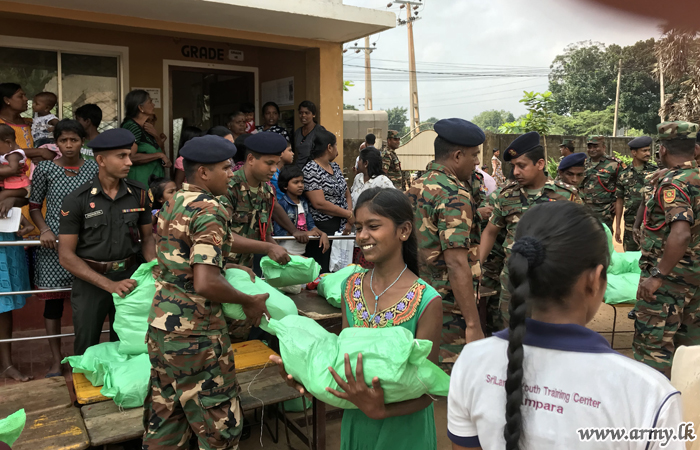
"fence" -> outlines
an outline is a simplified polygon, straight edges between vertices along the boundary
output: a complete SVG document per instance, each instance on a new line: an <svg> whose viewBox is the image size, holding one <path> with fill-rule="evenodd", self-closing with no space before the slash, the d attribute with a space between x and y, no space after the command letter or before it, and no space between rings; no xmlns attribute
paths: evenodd
<svg viewBox="0 0 700 450"><path fill-rule="evenodd" d="M71 288L59 288L57 289L47 289L23 291L0 292L0 296L17 295L31 295L43 293L66 292L71 291ZM0 344L23 341L58 338L74 336L74 333L67 333L69 334L50 335L31 337L4 339L0 339ZM41 241L35 240L28 240L24 241L10 241L0 242L0 247L7 246L23 246L28 247L41 245ZM339 236L328 236L329 240L344 240L355 239L355 234ZM277 241L288 240L294 240L294 236L273 236L273 239ZM310 236L309 240L316 240L321 239L317 236ZM110 331L108 330L102 330L102 334Z"/></svg>

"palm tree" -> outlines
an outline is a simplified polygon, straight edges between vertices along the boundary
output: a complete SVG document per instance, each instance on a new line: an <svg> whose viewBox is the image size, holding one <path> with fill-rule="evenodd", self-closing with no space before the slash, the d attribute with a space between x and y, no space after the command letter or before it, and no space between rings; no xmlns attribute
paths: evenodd
<svg viewBox="0 0 700 450"><path fill-rule="evenodd" d="M655 52L664 76L666 86L673 86L674 93L666 95L665 103L663 99L659 114L668 120L684 120L696 123L700 122L700 33L694 29L678 27L674 28L665 28L663 37L656 44Z"/></svg>

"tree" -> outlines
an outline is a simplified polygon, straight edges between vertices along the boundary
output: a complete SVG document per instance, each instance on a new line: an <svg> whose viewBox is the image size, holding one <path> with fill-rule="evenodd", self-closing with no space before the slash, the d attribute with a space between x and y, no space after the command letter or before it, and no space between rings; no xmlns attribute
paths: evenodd
<svg viewBox="0 0 700 450"><path fill-rule="evenodd" d="M667 98L664 106L660 109L660 113L669 120L684 120L696 123L700 120L700 42L698 30L676 28L666 30L664 35L657 45L655 51L666 82L674 86L666 89Z"/></svg>
<svg viewBox="0 0 700 450"><path fill-rule="evenodd" d="M348 104L343 104L343 109L346 110L352 110L356 111L358 110L354 105Z"/></svg>
<svg viewBox="0 0 700 450"><path fill-rule="evenodd" d="M496 132L500 126L507 122L512 122L516 120L512 113L502 110L487 110L489 111L484 111L474 117L471 121L484 130Z"/></svg>
<svg viewBox="0 0 700 450"><path fill-rule="evenodd" d="M429 123L434 124L440 120L435 117L430 117L430 118L423 122L424 123Z"/></svg>
<svg viewBox="0 0 700 450"><path fill-rule="evenodd" d="M550 130L552 134L572 135L584 136L593 135L612 135L612 131L614 120L614 106L610 106L602 111L588 111L576 112L569 116L555 115L553 118L553 128Z"/></svg>
<svg viewBox="0 0 700 450"><path fill-rule="evenodd" d="M389 129L392 130L398 131L400 135L404 135L410 131L406 125L408 121L407 113L408 109L404 107L398 107L398 106L387 110L388 117L388 121Z"/></svg>
<svg viewBox="0 0 700 450"><path fill-rule="evenodd" d="M619 126L642 129L648 133L655 133L658 120L656 111L660 103L659 84L652 74L657 61L654 54L655 42L653 38L645 41L640 41L631 46L623 47L616 45L607 46L598 42L585 41L568 46L562 55L558 55L553 61L549 78L549 86L555 100L554 111L558 114L571 116L575 113L587 111L603 111L615 103L615 97L619 60L622 59L622 71L620 95Z"/></svg>
<svg viewBox="0 0 700 450"><path fill-rule="evenodd" d="M554 116L552 109L554 101L551 92L548 91L544 93L530 92L524 91L524 97L519 101L527 106L528 112L522 119L513 122L505 123L497 130L502 133L515 134L530 132L535 131L543 135L549 134L553 124L552 120Z"/></svg>

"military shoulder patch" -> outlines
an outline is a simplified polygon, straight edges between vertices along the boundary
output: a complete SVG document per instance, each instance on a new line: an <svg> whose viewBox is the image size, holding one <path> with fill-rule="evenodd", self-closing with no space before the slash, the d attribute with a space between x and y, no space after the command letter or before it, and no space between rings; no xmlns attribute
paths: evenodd
<svg viewBox="0 0 700 450"><path fill-rule="evenodd" d="M669 189L665 191L664 192L664 201L667 203L671 203L675 201L676 197L676 190L674 189Z"/></svg>

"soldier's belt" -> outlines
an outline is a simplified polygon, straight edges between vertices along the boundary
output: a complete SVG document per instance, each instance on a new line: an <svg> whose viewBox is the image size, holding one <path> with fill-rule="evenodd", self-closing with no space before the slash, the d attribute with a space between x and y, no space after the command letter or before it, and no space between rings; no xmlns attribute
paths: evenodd
<svg viewBox="0 0 700 450"><path fill-rule="evenodd" d="M90 268L99 273L104 275L105 274L125 271L138 261L135 254L123 260L121 260L104 262L85 259L84 260Z"/></svg>

